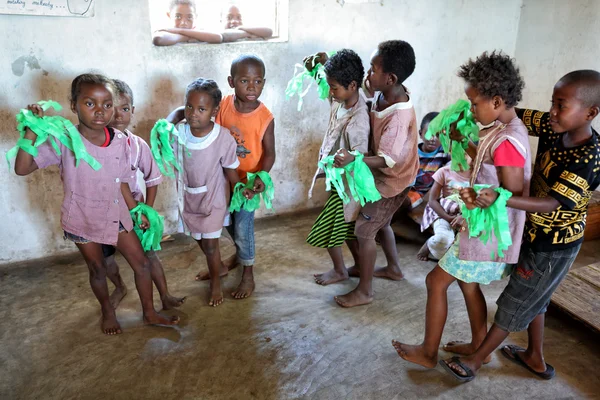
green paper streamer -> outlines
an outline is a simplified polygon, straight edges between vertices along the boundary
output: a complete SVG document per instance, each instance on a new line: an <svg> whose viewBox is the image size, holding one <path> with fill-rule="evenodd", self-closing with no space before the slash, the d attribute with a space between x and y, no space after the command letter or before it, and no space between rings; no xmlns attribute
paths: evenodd
<svg viewBox="0 0 600 400"><path fill-rule="evenodd" d="M374 178L371 171L364 161L364 155L357 151L351 151L350 154L354 155L355 160L342 168L333 167L335 155L324 157L317 165L325 172L326 180L326 191L330 191L332 183L344 203L348 203L350 199L345 190L342 175L345 175L352 198L363 206L368 202L374 202L380 200L381 196L375 185Z"/></svg>
<svg viewBox="0 0 600 400"><path fill-rule="evenodd" d="M460 98L456 103L441 111L429 124L425 137L427 140L431 139L434 135L438 135L444 151L451 154L451 169L454 171L465 171L469 169L465 154L470 139L475 142L479 140L479 129L470 110L470 103ZM459 142L450 140L450 136L451 125L456 122L456 128L463 136L463 140Z"/></svg>
<svg viewBox="0 0 600 400"><path fill-rule="evenodd" d="M175 176L174 170L181 171L181 167L178 162L172 146L176 139L180 144L184 144L185 140L181 136L174 125L165 119L160 119L155 124L150 133L151 150L153 157L157 163L162 174L171 177Z"/></svg>
<svg viewBox="0 0 600 400"><path fill-rule="evenodd" d="M68 120L59 116L48 116L40 117L36 115L31 111L23 108L16 116L17 125L17 129L20 133L20 137L15 146L6 153L6 159L10 170L10 159L16 157L19 148L35 157L38 155L38 147L47 141L51 144L57 155L61 156L61 152L55 140L57 140L74 153L77 167L82 160L89 164L95 171L101 169L101 164L88 153L82 140L81 135L75 126ZM38 102L44 112L51 108L57 111L62 111L62 106L58 103L51 100ZM30 129L38 136L34 144L30 139L25 139L26 128Z"/></svg>
<svg viewBox="0 0 600 400"><path fill-rule="evenodd" d="M295 95L299 96L297 110L300 112L303 104L303 98L308 92L313 83L316 82L318 94L319 98L325 100L329 95L329 86L326 80L326 76L324 67L321 63L317 63L316 60L313 60L313 68L311 72L302 64L295 64L294 71L294 75L290 81L289 81L285 91L286 101ZM307 77L309 81L308 87L304 88L304 81ZM337 52L333 51L327 53L330 58L332 56Z"/></svg>
<svg viewBox="0 0 600 400"><path fill-rule="evenodd" d="M164 218L154 209L145 203L139 202L137 206L129 211L132 218L134 227L134 232L136 233L145 252L152 250L156 251L161 250L160 241L161 243L164 227ZM145 230L141 229L139 226L142 222L142 215L146 216L150 224L149 228Z"/></svg>
<svg viewBox="0 0 600 400"><path fill-rule="evenodd" d="M260 200L262 199L267 209L273 209L272 202L274 198L274 186L271 176L265 171L261 171L256 173L247 173L247 183L245 184L239 182L235 185L229 209L230 212L239 212L242 208L250 213L260 208ZM246 199L243 195L243 190L248 189L253 190L255 181L255 180L258 175L265 185L265 189L262 193L258 193L251 199Z"/></svg>
<svg viewBox="0 0 600 400"><path fill-rule="evenodd" d="M498 257L504 257L504 252L512 243L506 203L513 194L502 187L494 189L499 195L496 201L490 207L483 209L477 207L471 210L467 209L466 205L461 200L461 208L462 214L468 224L469 230L469 237L479 237L481 241L486 245L491 238L493 234L496 238L498 247L497 250ZM474 189L477 193L483 188L487 188L491 185L474 185ZM491 259L495 259L495 253L493 250L490 255Z"/></svg>

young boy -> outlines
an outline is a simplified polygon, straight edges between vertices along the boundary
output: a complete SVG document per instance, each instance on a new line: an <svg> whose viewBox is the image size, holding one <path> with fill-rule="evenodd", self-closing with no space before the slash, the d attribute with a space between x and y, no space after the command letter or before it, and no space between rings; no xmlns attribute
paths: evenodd
<svg viewBox="0 0 600 400"><path fill-rule="evenodd" d="M224 21L224 27L225 31L222 34L223 42L232 42L240 40L266 40L272 37L273 33L273 29L266 27L261 27L255 26L255 27L243 25L242 16L239 6L232 4L226 10Z"/></svg>
<svg viewBox="0 0 600 400"><path fill-rule="evenodd" d="M376 256L376 246L375 237L380 231L380 239L389 265L374 272L376 276L397 280L404 279L399 264L394 235L390 226L391 218L406 198L409 186L414 182L419 168L417 123L414 109L407 90L402 84L415 70L415 57L413 49L409 43L398 40L381 42L371 59L371 65L365 83L375 94L370 114L372 136L371 151L372 156L364 158L364 162L372 169L376 186L382 197L379 201L366 204L361 210L356 223L355 233L359 242L360 282L354 290L342 296L335 296L335 300L341 307L352 307L371 303L373 299L372 281ZM335 166L342 167L354 161L354 157L345 149L340 149L335 158Z"/></svg>
<svg viewBox="0 0 600 400"><path fill-rule="evenodd" d="M532 183L530 197L513 197L506 203L509 207L528 211L524 238L518 265L510 277L509 283L497 301L498 307L494 324L481 345L471 356L439 361L441 365L456 378L464 382L472 380L486 358L505 340L509 333L527 329L529 341L527 350L513 345L507 345L502 348L503 355L543 379L551 379L555 374L554 368L544 361L543 350L544 316L552 295L563 279L577 256L583 239L588 202L592 193L600 185L600 137L590 124L600 111L600 73L592 70L577 70L562 77L554 87L550 112L541 112L530 110L518 110L518 115L528 127L531 135L540 137ZM484 208L495 201L497 193L492 190L484 190L477 196L469 188L460 192L464 200Z"/></svg>
<svg viewBox="0 0 600 400"><path fill-rule="evenodd" d="M143 173L146 189L146 204L153 207L159 185L162 180L162 175L152 156L149 146L141 137L135 135L127 129L131 121L135 108L133 104L133 94L131 88L123 81L115 79L114 83L117 90L118 102L115 108L115 115L109 126L127 134L131 151L132 179L130 185L134 199L139 202L144 202L144 197L140 188L137 183L136 174L138 170ZM170 295L168 289L163 267L158 257L154 251L148 251L147 256L151 263L151 277L159 292L161 298L163 309L167 310L181 305L185 302L185 297L180 298ZM119 273L119 267L114 258L115 248L109 245L102 245L106 263L107 276L116 287L110 297L111 303L115 309L126 294L127 289Z"/></svg>
<svg viewBox="0 0 600 400"><path fill-rule="evenodd" d="M237 155L241 165L237 169L241 182L247 182L247 173L262 171L270 172L276 158L275 149L274 122L273 115L259 99L265 84L265 65L259 57L252 55L241 55L232 62L228 83L236 94L227 96L222 100L215 123L229 129L237 144ZM236 245L236 254L222 264L221 276L225 276L238 263L244 267L241 282L232 295L236 300L250 297L255 287L253 267L255 261L254 212L241 210L232 214L232 224L227 228ZM172 112L167 118L170 122L177 123L183 119L183 108L181 107ZM253 187L255 193L261 193L266 189L264 184L258 176ZM196 280L209 280L208 273L198 273Z"/></svg>
<svg viewBox="0 0 600 400"><path fill-rule="evenodd" d="M220 43L223 41L223 36L217 33L196 29L196 22L197 10L195 0L171 0L169 3L169 8L166 14L172 25L171 27L158 30L153 34L153 44L157 46L169 46L181 43L193 42Z"/></svg>

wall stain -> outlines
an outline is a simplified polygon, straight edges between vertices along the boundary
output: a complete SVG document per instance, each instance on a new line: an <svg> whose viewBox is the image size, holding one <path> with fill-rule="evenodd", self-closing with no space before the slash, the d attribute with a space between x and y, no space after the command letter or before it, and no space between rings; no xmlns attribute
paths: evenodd
<svg viewBox="0 0 600 400"><path fill-rule="evenodd" d="M22 76L25 70L25 66L32 70L35 69L41 69L39 62L35 56L31 55L27 56L22 56L16 59L11 65L13 74L16 76Z"/></svg>

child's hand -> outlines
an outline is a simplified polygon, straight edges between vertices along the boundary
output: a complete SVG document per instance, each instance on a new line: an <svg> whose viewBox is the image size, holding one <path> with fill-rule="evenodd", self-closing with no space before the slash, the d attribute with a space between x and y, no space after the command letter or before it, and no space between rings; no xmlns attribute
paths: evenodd
<svg viewBox="0 0 600 400"><path fill-rule="evenodd" d="M450 125L450 131L449 136L451 140L461 142L464 140L464 136L456 129L458 121L462 120L464 117L464 113L461 113L458 120Z"/></svg>
<svg viewBox="0 0 600 400"><path fill-rule="evenodd" d="M146 229L150 228L150 223L146 216L142 214L141 217L142 222L139 225L140 228L145 230Z"/></svg>
<svg viewBox="0 0 600 400"><path fill-rule="evenodd" d="M458 215L454 217L450 224L453 229L458 229L462 231L464 231L466 228L466 220L461 216L463 215Z"/></svg>
<svg viewBox="0 0 600 400"><path fill-rule="evenodd" d="M316 179L322 179L326 178L326 174L323 172L318 174L317 173Z"/></svg>
<svg viewBox="0 0 600 400"><path fill-rule="evenodd" d="M316 65L320 63L320 64L324 65L328 59L328 55L324 52L319 52L315 54L308 56L303 59L303 62L305 67L309 72L313 70Z"/></svg>
<svg viewBox="0 0 600 400"><path fill-rule="evenodd" d="M491 206L496 200L499 194L495 190L488 188L481 190L475 201L475 205L483 209Z"/></svg>
<svg viewBox="0 0 600 400"><path fill-rule="evenodd" d="M253 192L256 193L263 193L266 188L264 183L260 177L256 175L253 188Z"/></svg>
<svg viewBox="0 0 600 400"><path fill-rule="evenodd" d="M473 188L467 187L469 188L464 188L460 189L459 194L467 209L471 210L475 208L476 206L475 202L477 198L477 194Z"/></svg>
<svg viewBox="0 0 600 400"><path fill-rule="evenodd" d="M249 189L244 189L242 193L245 198L249 200L253 198L255 196L255 192ZM264 191L264 188L263 189Z"/></svg>
<svg viewBox="0 0 600 400"><path fill-rule="evenodd" d="M342 168L355 160L355 156L350 153L345 149L339 149L336 153L334 159L334 167L338 168Z"/></svg>
<svg viewBox="0 0 600 400"><path fill-rule="evenodd" d="M42 108L39 104L31 104L27 106L27 109L33 113L35 115L39 117L43 117L44 116L44 112Z"/></svg>

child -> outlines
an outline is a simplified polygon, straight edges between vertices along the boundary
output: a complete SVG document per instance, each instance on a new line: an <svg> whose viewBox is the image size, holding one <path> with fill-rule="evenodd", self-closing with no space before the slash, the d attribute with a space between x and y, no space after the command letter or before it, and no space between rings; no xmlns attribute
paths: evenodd
<svg viewBox="0 0 600 400"><path fill-rule="evenodd" d="M495 187L500 186L517 196L528 195L530 176L530 151L526 128L517 116L514 107L521 98L524 84L517 68L510 57L501 53L484 53L474 60L470 60L460 68L458 75L465 80L465 92L471 103L471 110L476 120L483 126L494 125L479 132L481 137L473 163L470 184L490 184ZM512 244L501 258L497 253L491 261L489 255L497 249L496 239L484 244L478 237L470 238L467 228L462 228L454 243L426 278L427 295L425 339L421 345L409 345L391 341L402 359L430 368L435 367L440 342L447 315L447 289L456 279L464 295L472 331L471 343L451 342L443 348L454 353L472 353L482 341L487 332L487 306L479 284L488 284L509 274L518 257L525 217L524 212L508 208L508 215Z"/></svg>
<svg viewBox="0 0 600 400"><path fill-rule="evenodd" d="M389 265L376 271L376 276L397 280L404 279L399 264L394 235L390 226L392 216L404 201L409 187L416 177L419 165L417 147L418 139L416 118L413 106L407 90L402 83L413 73L415 66L415 57L413 49L409 43L398 40L381 42L371 59L371 67L367 73L366 83L372 90L377 91L370 114L372 134L371 157L365 157L364 161L373 171L376 186L382 197L379 201L366 204L361 210L356 223L355 234L358 238L360 252L359 256L360 278L358 286L352 291L344 295L334 297L335 301L342 307L353 307L371 303L373 299L372 281L376 256L376 246L375 237L380 231L380 240ZM344 149L340 149L335 158L335 166L342 167L354 161L354 156Z"/></svg>
<svg viewBox="0 0 600 400"><path fill-rule="evenodd" d="M101 244L115 245L128 261L134 271L136 285L142 304L145 323L171 325L178 323L179 317L168 318L159 314L154 309L152 295L151 264L144 254L132 224L129 210L137 206L126 183L131 177L131 168L127 145L127 138L120 131L107 127L114 115L113 100L114 87L112 81L101 75L84 73L73 80L71 88L71 110L77 115L79 122L78 128L87 152L103 165L97 172L86 163L82 162L76 167L73 152L60 143L61 156L57 155L48 141L38 147L38 156L34 157L20 149L15 163L15 172L19 175L28 175L37 169L53 165L59 166L64 189L61 222L66 238L75 243L88 265L92 290L101 305L102 315L101 330L111 336L122 332L109 298L105 264ZM44 113L38 105L30 105L29 109L40 116ZM35 140L37 135L27 128L26 138Z"/></svg>
<svg viewBox="0 0 600 400"><path fill-rule="evenodd" d="M199 78L187 86L185 100L185 123L179 124L178 129L185 139L185 147L176 144L175 150L176 156L182 165L182 172L177 174L177 185L179 201L180 215L185 228L197 242L206 256L210 275L211 296L208 304L215 307L223 303L219 272L221 264L219 241L223 226L229 224L229 214L227 205L228 181L234 186L240 180L235 170L240 164L236 155L236 144L230 134L229 130L212 121L218 111L222 95L215 81ZM243 194L248 198L253 198L253 193L246 189Z"/></svg>
<svg viewBox="0 0 600 400"><path fill-rule="evenodd" d="M241 55L232 62L228 84L235 90L235 94L227 96L223 99L215 122L229 129L237 144L237 154L240 164L237 171L242 182L246 182L247 172L270 171L276 159L273 115L259 99L265 84L265 65L259 57L252 55ZM227 228L236 245L236 254L222 264L220 274L224 276L239 263L244 267L241 282L232 295L236 300L250 297L255 288L253 273L253 267L255 260L254 213L242 209L232 215L233 223ZM256 177L253 192L258 193L265 191L265 186L260 178ZM171 113L167 119L171 121L178 121L182 120L181 107ZM199 273L196 280L208 280L209 274Z"/></svg>
<svg viewBox="0 0 600 400"><path fill-rule="evenodd" d="M127 129L135 110L133 103L133 94L131 88L123 81L115 79L113 81L117 91L118 104L115 108L115 115L109 126L122 132L127 136L131 151L132 169L132 179L129 183L133 198L139 202L144 202L144 197L136 179L137 171L141 171L144 177L146 189L146 204L153 208L158 186L162 180L162 176L147 144L141 137L135 135ZM154 251L150 251L146 253L151 263L151 276L159 292L164 310L166 310L181 306L186 299L175 297L169 294L163 268L159 258ZM115 289L110 297L112 305L116 309L121 300L127 294L127 289L119 273L119 268L114 256L115 250L114 246L102 245L107 271L107 277L115 284Z"/></svg>
<svg viewBox="0 0 600 400"><path fill-rule="evenodd" d="M197 14L196 4L194 0L171 0L169 4L169 11L167 11L167 16L172 23L172 27L161 29L155 32L153 36L153 44L157 46L170 46L178 43L195 42L220 43L224 40L221 34L196 29L195 23Z"/></svg>
<svg viewBox="0 0 600 400"><path fill-rule="evenodd" d="M417 258L422 261L428 261L429 259L440 260L454 241L455 235L455 229L462 227L464 220L460 212L460 207L458 203L447 198L453 191L451 185L457 183L468 182L470 177L470 170L457 172L451 170L450 165L446 165L433 174L433 185L431 189L428 193L429 199L428 204L425 208L421 225L421 232L425 231L431 226L433 227L434 235L428 239L417 254Z"/></svg>
<svg viewBox="0 0 600 400"><path fill-rule="evenodd" d="M323 63L330 90L331 109L328 128L319 153L319 161L325 157L333 155L341 148L358 151L363 154L367 154L370 129L368 109L365 101L358 91L364 76L364 68L360 58L353 50L343 49L327 60L325 52L307 58L305 65L311 70L314 62ZM345 205L335 189L331 190L329 198L313 226L307 239L308 243L316 247L327 248L333 263L333 270L313 276L317 284L326 285L348 279L349 274L344 264L341 246L345 241L353 256L355 264L353 269L357 269L358 261L358 243L354 233L355 223L360 207L358 203L354 201L346 188L351 201ZM310 198L317 177L322 176L323 172L320 168L316 171L309 193Z"/></svg>
<svg viewBox="0 0 600 400"><path fill-rule="evenodd" d="M483 342L471 356L439 362L450 372L461 381L471 381L487 357L505 340L509 333L527 329L529 338L527 350L510 344L502 348L503 355L543 379L551 379L555 374L554 368L545 362L543 354L544 315L553 293L560 284L577 256L583 240L588 203L593 191L600 185L600 137L590 124L600 111L600 72L589 70L577 70L562 77L554 87L550 112L527 110L517 110L532 136L540 137L532 182L532 197L515 196L508 200L508 206L527 211L524 240L521 250L518 267L511 274L509 282L497 302L498 308L493 325ZM468 191L461 193L465 201L472 202L481 207L486 207L493 203L497 197L491 191L485 190L478 197Z"/></svg>
<svg viewBox="0 0 600 400"><path fill-rule="evenodd" d="M422 141L418 146L419 164L419 168L415 182L413 186L409 191L407 200L408 208L413 209L417 207L423 203L427 204L429 198L428 194L433 184L433 174L443 166L450 160L450 156L444 152L438 137L435 135L429 140L425 139L425 133L428 131L429 123L440 113L436 112L429 112L422 120L419 133Z"/></svg>
<svg viewBox="0 0 600 400"><path fill-rule="evenodd" d="M230 42L247 39L248 40L265 40L271 38L273 34L273 29L266 27L252 27L243 25L242 16L239 7L233 4L228 7L225 17L225 22L224 26L225 30L222 34L223 42Z"/></svg>

